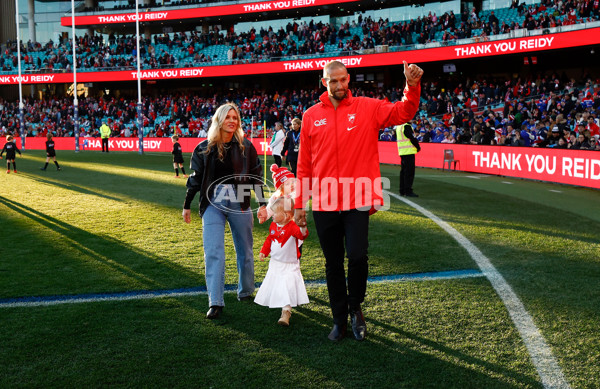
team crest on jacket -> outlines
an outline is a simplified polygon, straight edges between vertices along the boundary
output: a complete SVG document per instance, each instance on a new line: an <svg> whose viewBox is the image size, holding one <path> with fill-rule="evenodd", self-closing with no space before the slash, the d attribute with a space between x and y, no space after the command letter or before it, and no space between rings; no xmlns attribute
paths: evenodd
<svg viewBox="0 0 600 389"><path fill-rule="evenodd" d="M353 114L348 114L348 120L350 123L354 123L355 117L356 117L356 113L351 113Z"/></svg>
<svg viewBox="0 0 600 389"><path fill-rule="evenodd" d="M271 230L270 233L272 235L276 234L275 233L275 230Z"/></svg>

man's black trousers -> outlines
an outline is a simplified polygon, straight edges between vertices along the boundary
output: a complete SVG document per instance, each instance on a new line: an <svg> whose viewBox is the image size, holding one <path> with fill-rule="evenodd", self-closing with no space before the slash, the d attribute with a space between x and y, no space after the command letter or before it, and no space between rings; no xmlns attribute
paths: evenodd
<svg viewBox="0 0 600 389"><path fill-rule="evenodd" d="M334 323L340 325L346 325L348 320L348 310L359 306L364 300L368 274L368 235L369 211L354 210L329 212L321 211L312 211L318 236L326 261L326 279ZM348 280L347 285L344 264L344 259L347 253L348 260Z"/></svg>
<svg viewBox="0 0 600 389"><path fill-rule="evenodd" d="M415 173L415 154L410 154L408 155L402 155L401 158L400 184L400 194L403 195L409 194L413 192L413 185Z"/></svg>

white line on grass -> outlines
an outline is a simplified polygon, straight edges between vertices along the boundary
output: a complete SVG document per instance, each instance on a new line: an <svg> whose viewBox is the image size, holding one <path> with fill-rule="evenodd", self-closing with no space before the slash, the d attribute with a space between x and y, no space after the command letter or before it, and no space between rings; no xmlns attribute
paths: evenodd
<svg viewBox="0 0 600 389"><path fill-rule="evenodd" d="M514 183L506 181L502 181L502 183L511 185Z"/></svg>
<svg viewBox="0 0 600 389"><path fill-rule="evenodd" d="M570 388L561 369L539 330L535 325L532 318L512 288L484 254L458 231L431 212L415 203L396 194L386 191L391 196L411 206L432 220L453 237L459 244L465 248L477 264L485 276L490 282L504 303L529 352L533 363L545 388Z"/></svg>
<svg viewBox="0 0 600 389"><path fill-rule="evenodd" d="M131 291L106 294L98 293L98 294L30 297L12 299L0 300L0 308L37 307L98 302L105 302L139 300L164 298L169 297L176 298L203 295L207 294L206 287L197 287L184 289ZM410 281L412 282L472 278L485 276L478 270L455 270L451 271L443 271L368 277L368 283L390 283ZM312 280L304 282L307 287L322 287L326 285L326 280ZM237 285L225 285L225 293L237 293Z"/></svg>
<svg viewBox="0 0 600 389"><path fill-rule="evenodd" d="M558 190L551 190L553 189L549 190L551 192L558 193L562 193L562 191Z"/></svg>

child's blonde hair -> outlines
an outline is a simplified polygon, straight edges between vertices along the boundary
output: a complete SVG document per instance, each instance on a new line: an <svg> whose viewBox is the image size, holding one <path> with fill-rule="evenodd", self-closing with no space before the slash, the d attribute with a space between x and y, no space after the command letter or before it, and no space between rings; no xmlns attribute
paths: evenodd
<svg viewBox="0 0 600 389"><path fill-rule="evenodd" d="M9 142L10 142L14 139L12 135L11 136L10 134L6 136L6 141Z"/></svg>
<svg viewBox="0 0 600 389"><path fill-rule="evenodd" d="M287 214L291 216L295 215L294 214L294 202L292 198L282 196L277 199L273 204L271 208L274 212L280 209L281 209Z"/></svg>
<svg viewBox="0 0 600 389"><path fill-rule="evenodd" d="M176 135L174 135L170 138L174 141L178 141L179 137Z"/></svg>

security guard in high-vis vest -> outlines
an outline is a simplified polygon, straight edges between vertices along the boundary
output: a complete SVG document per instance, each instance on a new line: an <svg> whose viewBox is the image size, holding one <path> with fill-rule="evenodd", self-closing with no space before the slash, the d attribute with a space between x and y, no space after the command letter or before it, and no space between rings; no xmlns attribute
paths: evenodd
<svg viewBox="0 0 600 389"><path fill-rule="evenodd" d="M406 123L401 125L396 126L396 133L398 148L398 152L401 158L400 185L400 196L418 197L418 195L414 193L412 187L415 174L415 154L421 150L418 140L414 137L413 129L410 123Z"/></svg>
<svg viewBox="0 0 600 389"><path fill-rule="evenodd" d="M103 122L99 130L101 136L102 148L102 152L109 152L109 140L111 132L110 127L103 120Z"/></svg>

